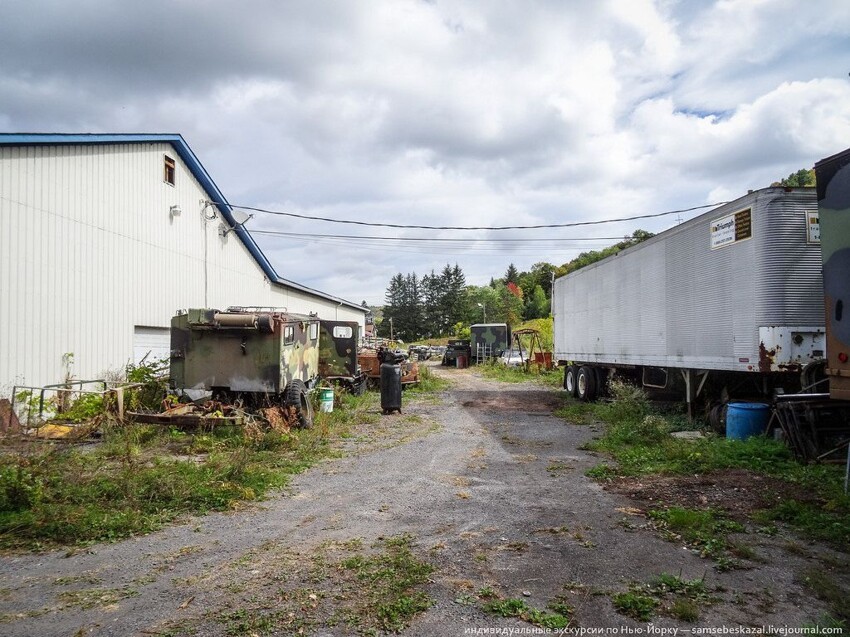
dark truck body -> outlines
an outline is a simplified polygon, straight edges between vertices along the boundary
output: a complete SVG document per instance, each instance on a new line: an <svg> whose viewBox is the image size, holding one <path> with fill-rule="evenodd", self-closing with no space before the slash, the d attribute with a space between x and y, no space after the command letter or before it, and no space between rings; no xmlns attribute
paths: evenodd
<svg viewBox="0 0 850 637"><path fill-rule="evenodd" d="M319 375L322 379L341 386L356 394L361 394L366 388L366 376L363 372L358 361L359 323L353 322L320 320L319 356L318 367Z"/></svg>
<svg viewBox="0 0 850 637"><path fill-rule="evenodd" d="M452 366L456 364L458 356L465 356L468 363L470 359L471 353L471 341L466 339L451 339L449 341L441 362L442 366Z"/></svg>
<svg viewBox="0 0 850 637"><path fill-rule="evenodd" d="M474 324L470 327L472 359L478 364L500 356L506 351L510 349L511 341L511 329L506 323L492 323L490 324Z"/></svg>
<svg viewBox="0 0 850 637"><path fill-rule="evenodd" d="M820 238L823 269L827 348L826 374L829 379L830 396L834 399L850 400L850 274L850 193L850 149L820 161L815 166L817 181Z"/></svg>
<svg viewBox="0 0 850 637"><path fill-rule="evenodd" d="M294 408L300 426L309 427L312 423L312 407L307 394L319 381L319 320L317 316L288 313L284 310L241 308L215 309L191 309L172 318L171 331L170 381L173 388L185 391L188 395L211 393L214 399L230 403L240 401L250 406L281 405Z"/></svg>

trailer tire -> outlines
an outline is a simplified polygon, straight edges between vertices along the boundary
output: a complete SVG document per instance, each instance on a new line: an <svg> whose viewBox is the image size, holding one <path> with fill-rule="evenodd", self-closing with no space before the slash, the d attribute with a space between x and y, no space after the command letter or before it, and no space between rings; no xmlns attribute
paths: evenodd
<svg viewBox="0 0 850 637"><path fill-rule="evenodd" d="M304 383L298 379L293 379L285 391L284 403L285 407L294 407L297 427L306 429L312 427L313 421L313 408Z"/></svg>
<svg viewBox="0 0 850 637"><path fill-rule="evenodd" d="M721 435L725 435L726 431L726 416L728 405L723 403L718 403L709 408L708 417L709 425L714 432Z"/></svg>
<svg viewBox="0 0 850 637"><path fill-rule="evenodd" d="M565 367L564 378L564 388L568 394L573 397L577 397L577 382L576 384L577 368L575 365L569 365Z"/></svg>
<svg viewBox="0 0 850 637"><path fill-rule="evenodd" d="M581 366L578 370L576 380L577 398L582 401L586 402L595 400L596 396L596 374L594 368L587 366Z"/></svg>
<svg viewBox="0 0 850 637"><path fill-rule="evenodd" d="M595 394L594 398L606 395L608 380L608 368L602 367L595 367L594 370L596 374Z"/></svg>

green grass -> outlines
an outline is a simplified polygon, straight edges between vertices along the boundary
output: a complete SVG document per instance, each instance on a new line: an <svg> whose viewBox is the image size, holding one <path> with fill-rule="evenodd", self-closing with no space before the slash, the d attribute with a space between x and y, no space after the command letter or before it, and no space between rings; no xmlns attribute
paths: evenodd
<svg viewBox="0 0 850 637"><path fill-rule="evenodd" d="M850 514L847 509L841 510L836 507L845 506L846 497L840 496L828 499L825 505L817 505L790 499L784 501L780 504L769 509L757 512L754 517L755 521L764 524L776 521L787 523L796 529L807 538L825 541L846 548L850 548Z"/></svg>
<svg viewBox="0 0 850 637"><path fill-rule="evenodd" d="M484 604L483 608L486 612L504 617L515 617L537 626L552 630L558 630L566 628L571 624L574 609L559 599L550 603L549 608L554 612L549 612L529 606L523 599L508 598L510 599L497 599Z"/></svg>
<svg viewBox="0 0 850 637"><path fill-rule="evenodd" d="M654 593L662 595L670 593L675 595L682 596L695 601L706 602L710 600L704 579L685 580L678 576L663 572L651 580L649 584L650 588Z"/></svg>
<svg viewBox="0 0 850 637"><path fill-rule="evenodd" d="M612 598L613 605L620 613L642 621L649 621L655 614L667 615L686 622L696 622L699 618L702 607L715 603L717 599L712 597L706 587L704 580L686 580L678 576L667 573L662 573L652 578L647 584L633 584L628 591L614 594Z"/></svg>
<svg viewBox="0 0 850 637"><path fill-rule="evenodd" d="M243 502L263 499L270 491L286 486L291 476L336 453L330 441L345 434L358 419L376 408L377 396L373 393L361 397L343 396L342 407L331 413L317 413L313 429L279 433L272 431L251 430L249 435L240 428L231 427L202 432L188 433L152 425L114 425L103 428L103 442L93 450L83 451L73 446L28 446L21 449L6 449L0 456L0 548L38 550L61 544L84 544L151 532L181 515L231 509Z"/></svg>
<svg viewBox="0 0 850 637"><path fill-rule="evenodd" d="M610 384L612 401L593 404L582 404L569 399L558 414L571 422L601 421L605 426L605 435L588 443L586 449L608 454L614 462L605 462L587 472L589 476L601 480L617 477L659 474L676 475L701 474L729 469L744 469L776 478L786 484L788 492L780 505L755 515L755 520L766 526L775 521L785 522L807 539L824 540L846 550L850 548L850 497L843 493L843 468L832 465L803 465L795 461L789 449L782 443L763 437L753 437L746 440L728 440L710 434L698 440L683 440L669 436L669 432L682 428L682 415L677 413L662 413L655 409L641 390L629 385L615 381ZM809 499L805 502L797 501L795 494L805 492Z"/></svg>
<svg viewBox="0 0 850 637"><path fill-rule="evenodd" d="M554 411L554 415L567 421L572 424L584 425L589 424L593 421L593 415L586 404L575 401L571 399L565 399L563 406Z"/></svg>
<svg viewBox="0 0 850 637"><path fill-rule="evenodd" d="M659 601L654 597L633 591L615 594L612 601L618 612L638 620L645 621L651 619L656 609L659 605Z"/></svg>
<svg viewBox="0 0 850 637"><path fill-rule="evenodd" d="M683 540L699 552L701 557L711 558L716 561L716 569L723 571L738 567L737 563L727 555L730 545L726 537L730 533L744 531L744 527L738 523L727 519L719 512L711 510L695 510L678 507L672 507L667 509L649 511L649 516L662 531L667 538L674 541Z"/></svg>
<svg viewBox="0 0 850 637"><path fill-rule="evenodd" d="M417 559L412 552L412 536L403 535L384 541L384 552L376 555L356 556L343 561L340 566L351 572L360 583L360 590L365 602L361 612L385 632L399 632L405 628L413 617L431 607L434 602L427 594L417 588L427 583L430 575L434 570L433 566Z"/></svg>
<svg viewBox="0 0 850 637"><path fill-rule="evenodd" d="M800 578L802 584L816 596L827 604L834 620L843 623L850 620L850 609L847 604L847 591L842 588L830 574L820 569L812 569L803 573Z"/></svg>
<svg viewBox="0 0 850 637"><path fill-rule="evenodd" d="M229 597L224 608L206 615L225 627L226 634L235 636L312 634L318 627L341 626L344 634L372 635L402 632L416 616L428 610L435 601L423 590L435 569L432 565L419 559L414 552L415 544L412 536L406 534L379 540L366 549L358 538L344 542L325 542L309 553L293 553L286 549L281 553L275 545L267 546L240 565L240 572L251 572L250 585Z"/></svg>
<svg viewBox="0 0 850 637"><path fill-rule="evenodd" d="M562 387L562 380L563 371L558 368L551 370L540 369L537 365L532 365L528 371L523 367L509 367L498 362L486 363L474 367L486 378L503 382L513 383L536 382L546 386L558 388Z"/></svg>
<svg viewBox="0 0 850 637"><path fill-rule="evenodd" d="M417 394L428 393L432 393L446 390L451 384L450 382L437 376L432 372L431 368L425 365L419 365L419 383L411 386L407 391Z"/></svg>

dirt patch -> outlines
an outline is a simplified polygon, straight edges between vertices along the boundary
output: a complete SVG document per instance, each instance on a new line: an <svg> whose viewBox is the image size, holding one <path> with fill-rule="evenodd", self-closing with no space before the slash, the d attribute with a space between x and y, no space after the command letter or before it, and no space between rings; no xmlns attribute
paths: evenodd
<svg viewBox="0 0 850 637"><path fill-rule="evenodd" d="M703 475L622 477L614 479L603 487L607 490L626 495L635 500L646 503L651 507L676 506L693 509L711 508L725 512L729 517L738 520L747 520L754 511L770 508L790 499L800 502L816 503L817 499L801 487L780 479L757 474L743 469L730 469L711 472Z"/></svg>
<svg viewBox="0 0 850 637"><path fill-rule="evenodd" d="M551 412L563 405L563 398L554 392L543 390L521 390L517 391L477 391L474 396L462 402L462 407L470 409L511 411L520 411L530 415L536 414L550 416Z"/></svg>

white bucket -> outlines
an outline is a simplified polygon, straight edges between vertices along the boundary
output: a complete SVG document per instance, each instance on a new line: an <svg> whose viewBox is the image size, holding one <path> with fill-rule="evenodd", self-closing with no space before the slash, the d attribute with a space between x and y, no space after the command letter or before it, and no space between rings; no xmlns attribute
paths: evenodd
<svg viewBox="0 0 850 637"><path fill-rule="evenodd" d="M320 411L322 412L329 413L333 411L334 395L334 390L331 388L320 388Z"/></svg>

